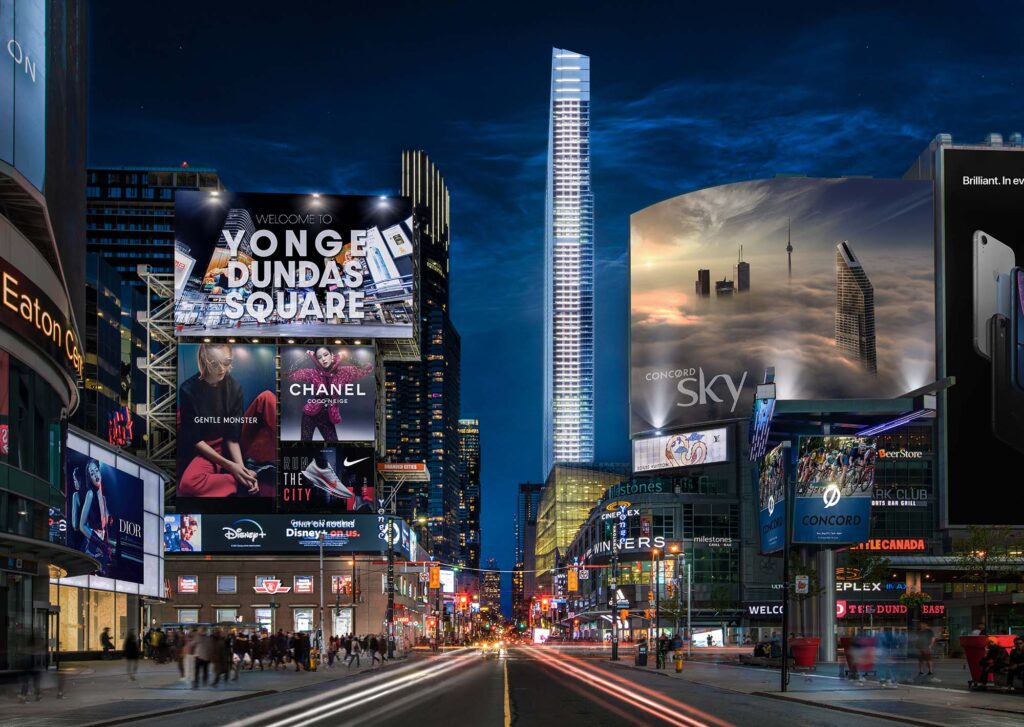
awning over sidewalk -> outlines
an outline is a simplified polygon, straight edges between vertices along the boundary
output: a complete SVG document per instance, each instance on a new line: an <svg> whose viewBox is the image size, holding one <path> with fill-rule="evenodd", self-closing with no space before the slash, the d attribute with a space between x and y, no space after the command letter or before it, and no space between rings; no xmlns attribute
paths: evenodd
<svg viewBox="0 0 1024 727"><path fill-rule="evenodd" d="M62 545L9 533L0 533L0 555L43 562L53 565L64 571L63 577L95 574L100 566L98 561L82 552Z"/></svg>

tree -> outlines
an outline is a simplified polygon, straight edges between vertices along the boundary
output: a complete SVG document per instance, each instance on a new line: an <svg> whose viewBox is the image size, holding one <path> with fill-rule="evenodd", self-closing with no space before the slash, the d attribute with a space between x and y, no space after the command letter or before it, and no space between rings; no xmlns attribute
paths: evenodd
<svg viewBox="0 0 1024 727"><path fill-rule="evenodd" d="M964 572L967 580L982 585L984 624L987 631L989 627L989 609L988 584L994 579L1006 574L1015 572L1016 550L1016 534L1007 526L985 526L969 525L965 536L956 542L952 554L955 562Z"/></svg>

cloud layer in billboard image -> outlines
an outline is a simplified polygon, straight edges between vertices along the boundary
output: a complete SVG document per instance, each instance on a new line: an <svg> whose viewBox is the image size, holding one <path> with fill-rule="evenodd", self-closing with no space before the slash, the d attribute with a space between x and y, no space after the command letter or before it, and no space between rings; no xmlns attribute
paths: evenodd
<svg viewBox="0 0 1024 727"><path fill-rule="evenodd" d="M929 182L889 180L780 178L720 186L674 197L631 216L631 433L750 416L755 387L767 366L775 366L779 399L896 397L934 379L934 286L932 194Z"/></svg>

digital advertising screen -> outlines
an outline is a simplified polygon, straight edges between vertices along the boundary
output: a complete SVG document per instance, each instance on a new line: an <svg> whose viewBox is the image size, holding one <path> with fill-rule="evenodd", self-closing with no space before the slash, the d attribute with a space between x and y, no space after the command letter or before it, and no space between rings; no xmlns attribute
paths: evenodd
<svg viewBox="0 0 1024 727"><path fill-rule="evenodd" d="M69 446L66 451L67 495L65 508L67 545L96 559L100 564L97 574L104 577L142 584L144 577L145 554L144 541L145 524L143 483L141 479Z"/></svg>
<svg viewBox="0 0 1024 727"><path fill-rule="evenodd" d="M185 553L198 552L202 551L201 528L202 515L196 514L165 514L164 519L164 551L171 553Z"/></svg>
<svg viewBox="0 0 1024 727"><path fill-rule="evenodd" d="M808 544L849 544L865 542L869 538L872 497L875 484L876 445L873 439L844 436L813 436L800 438L795 475L793 518L793 542Z"/></svg>
<svg viewBox="0 0 1024 727"><path fill-rule="evenodd" d="M413 338L416 292L414 256L417 237L412 228L412 208L408 198L328 195L245 193L210 193L185 191L175 196L175 238L183 253L194 259L194 267L175 295L175 323L179 336L228 336Z"/></svg>
<svg viewBox="0 0 1024 727"><path fill-rule="evenodd" d="M933 191L930 181L781 177L724 185L683 194L634 213L631 218L630 259L631 322L630 431L633 436L750 416L757 388L767 367L774 367L778 399L890 398L913 390L935 380L934 249Z"/></svg>
<svg viewBox="0 0 1024 727"><path fill-rule="evenodd" d="M279 512L374 512L376 508L374 450L369 446L337 445L318 443L283 443L281 447L279 483Z"/></svg>
<svg viewBox="0 0 1024 727"><path fill-rule="evenodd" d="M374 347L369 346L315 345L307 346L287 345L281 347L281 441L300 442L372 442L375 438L376 392Z"/></svg>
<svg viewBox="0 0 1024 727"><path fill-rule="evenodd" d="M5 0L0 6L0 35L3 45L0 55L0 159L13 166L37 189L42 190L44 185L46 112L46 0Z"/></svg>
<svg viewBox="0 0 1024 727"><path fill-rule="evenodd" d="M688 432L633 440L633 469L636 473L726 462L728 461L727 433L725 428Z"/></svg>
<svg viewBox="0 0 1024 727"><path fill-rule="evenodd" d="M193 549L168 552L188 552L208 554L255 554L284 555L301 553L318 554L320 546L320 533L327 535L323 545L325 554L351 553L381 554L387 552L387 526L392 528L394 550L397 557L408 560L411 556L413 542L408 524L398 517L361 513L338 515L311 514L307 515L275 514L205 514L191 517L196 531L189 539Z"/></svg>
<svg viewBox="0 0 1024 727"><path fill-rule="evenodd" d="M781 550L785 543L785 508L786 486L790 469L788 461L789 449L780 444L765 454L758 469L757 494L758 492L760 549L761 554L769 554Z"/></svg>
<svg viewBox="0 0 1024 727"><path fill-rule="evenodd" d="M1024 267L1024 230L1020 223L1024 200L1024 151L1004 148L942 149L939 167L941 175L943 272L944 294L939 302L944 340L939 376L955 376L956 384L946 390L940 401L943 416L947 490L946 515L949 525L986 524L1018 524L1024 522L1024 503L1014 478L995 478L986 485L986 497L978 497L977 470L979 452L1008 472L1024 472L1024 451L1011 442L1024 439L1024 410L1012 394L1024 397L1019 376L1016 384L1004 381L1002 392L994 396L992 350L986 338L989 318L997 309L1009 318L1020 301L1013 293L1012 269ZM1016 345L1024 344L1024 326L1009 332ZM1000 291L999 275L1007 282Z"/></svg>
<svg viewBox="0 0 1024 727"><path fill-rule="evenodd" d="M178 349L178 417L176 497L179 508L197 512L221 508L239 509L238 500L261 503L269 509L275 496L278 439L275 346L262 344L230 344L214 342L199 344L181 344Z"/></svg>

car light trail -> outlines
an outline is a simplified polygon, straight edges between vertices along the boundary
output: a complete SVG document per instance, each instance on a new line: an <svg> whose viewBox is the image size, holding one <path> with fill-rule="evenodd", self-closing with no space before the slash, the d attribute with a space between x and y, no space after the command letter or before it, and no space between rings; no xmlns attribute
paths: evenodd
<svg viewBox="0 0 1024 727"><path fill-rule="evenodd" d="M269 711L259 715L231 723L235 727L248 727L254 725L272 725L276 727L290 727L319 721L409 687L424 680L435 678L476 660L475 655L462 650L440 657L441 661L426 665L410 665L391 673L385 683L367 687L365 682L355 683Z"/></svg>

